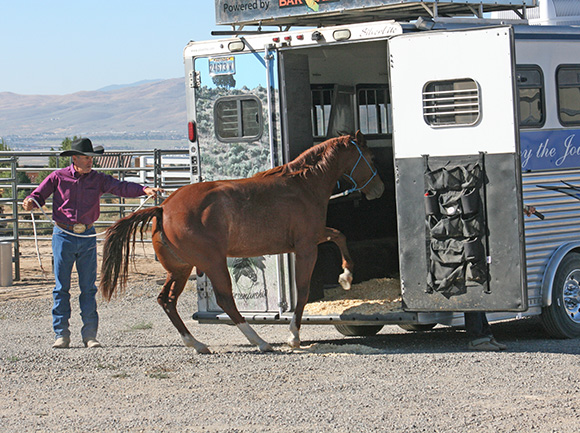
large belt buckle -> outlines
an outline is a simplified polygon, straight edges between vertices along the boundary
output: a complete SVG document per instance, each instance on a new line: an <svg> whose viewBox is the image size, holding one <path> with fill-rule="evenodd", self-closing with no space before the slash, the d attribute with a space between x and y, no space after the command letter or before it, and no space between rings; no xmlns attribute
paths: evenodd
<svg viewBox="0 0 580 433"><path fill-rule="evenodd" d="M84 233L86 230L86 226L87 225L78 223L73 225L73 232L77 234Z"/></svg>

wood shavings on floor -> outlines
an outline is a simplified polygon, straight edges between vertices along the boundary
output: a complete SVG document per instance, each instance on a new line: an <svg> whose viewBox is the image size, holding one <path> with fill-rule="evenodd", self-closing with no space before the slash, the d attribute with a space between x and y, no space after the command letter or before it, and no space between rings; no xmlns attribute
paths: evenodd
<svg viewBox="0 0 580 433"><path fill-rule="evenodd" d="M358 344L339 344L315 343L308 346L303 346L298 349L290 350L294 353L316 354L323 355L358 354L368 355L379 354L385 354L384 350L374 348L369 346Z"/></svg>
<svg viewBox="0 0 580 433"><path fill-rule="evenodd" d="M363 282L352 286L351 290L345 291L341 286L325 290L325 295L322 300L307 304L305 308L305 314L316 315L345 314L343 313L370 315L393 311L402 309L402 303L400 285L400 280L391 278L380 278Z"/></svg>

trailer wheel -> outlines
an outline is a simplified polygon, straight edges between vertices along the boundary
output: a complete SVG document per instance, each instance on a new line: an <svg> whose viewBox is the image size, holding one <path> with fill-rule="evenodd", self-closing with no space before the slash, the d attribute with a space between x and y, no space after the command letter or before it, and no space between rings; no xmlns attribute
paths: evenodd
<svg viewBox="0 0 580 433"><path fill-rule="evenodd" d="M346 336L373 336L377 334L383 327L383 325L356 325L338 324L334 325L338 332Z"/></svg>
<svg viewBox="0 0 580 433"><path fill-rule="evenodd" d="M557 271L553 282L552 301L551 305L542 309L542 322L544 327L549 334L556 338L575 338L580 337L580 253L570 253L564 257Z"/></svg>
<svg viewBox="0 0 580 433"><path fill-rule="evenodd" d="M398 326L403 329L407 331L422 332L428 331L432 329L437 325L435 324L399 324Z"/></svg>

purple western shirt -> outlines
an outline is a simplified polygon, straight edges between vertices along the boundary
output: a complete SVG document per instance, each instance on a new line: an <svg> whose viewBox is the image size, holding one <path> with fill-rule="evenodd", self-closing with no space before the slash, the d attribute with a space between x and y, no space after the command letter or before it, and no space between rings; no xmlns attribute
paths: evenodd
<svg viewBox="0 0 580 433"><path fill-rule="evenodd" d="M52 218L56 223L72 224L79 223L87 225L93 223L100 217L100 197L107 192L122 197L136 198L145 194L143 186L132 182L120 181L112 176L92 170L86 174L79 174L72 165L53 172L45 178L41 184L27 197L34 198L42 207L50 195L54 193Z"/></svg>

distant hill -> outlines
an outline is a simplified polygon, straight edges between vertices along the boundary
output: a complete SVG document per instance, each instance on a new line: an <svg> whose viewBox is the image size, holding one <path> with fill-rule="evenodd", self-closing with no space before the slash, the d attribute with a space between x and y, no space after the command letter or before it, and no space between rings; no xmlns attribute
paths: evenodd
<svg viewBox="0 0 580 433"><path fill-rule="evenodd" d="M174 79L151 81L122 86L111 86L95 91L86 91L65 95L22 95L6 92L0 93L0 137L8 138L8 143L16 142L25 137L43 137L52 136L60 138L76 136L124 136L137 134L142 136L153 135L160 137L178 136L184 138L186 129L185 81L182 77Z"/></svg>
<svg viewBox="0 0 580 433"><path fill-rule="evenodd" d="M129 84L125 84L117 85L119 84L111 85L107 86L96 90L99 91L104 91L108 92L109 91L116 90L129 87L134 87L139 86L144 84L148 84L156 82L163 81L164 80L143 80L141 81Z"/></svg>
<svg viewBox="0 0 580 433"><path fill-rule="evenodd" d="M136 83L132 85L111 86L95 91L87 91L66 95L21 95L5 92L0 94L0 136L13 151L38 152L59 149L63 139L78 136L88 137L97 145L103 145L106 151L125 150L177 149L187 151L189 147L187 128L185 82L183 78ZM270 150L267 121L262 125L264 129L263 137L250 143L230 143L217 140L214 129L213 110L215 101L221 97L247 92L248 89L229 89L217 86L210 87L204 86L196 92L197 103L197 131L200 138L200 151L203 163L203 173L205 180L246 177L270 167ZM263 107L267 107L267 90L259 86L251 90L261 101ZM45 164L46 158L39 157L33 164Z"/></svg>

